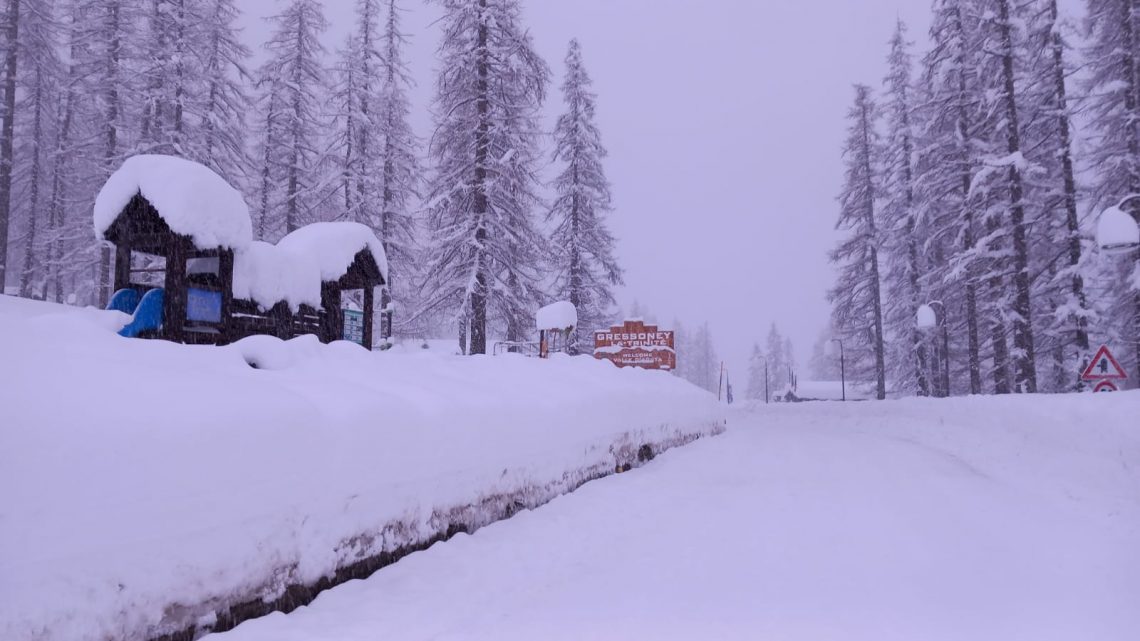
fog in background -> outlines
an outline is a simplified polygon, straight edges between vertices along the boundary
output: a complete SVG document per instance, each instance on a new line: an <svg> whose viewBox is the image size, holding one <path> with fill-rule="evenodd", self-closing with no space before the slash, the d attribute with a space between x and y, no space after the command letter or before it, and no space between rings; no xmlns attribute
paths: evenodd
<svg viewBox="0 0 1140 641"><path fill-rule="evenodd" d="M907 22L918 56L925 46L931 2L922 0L528 0L523 17L554 75L545 108L548 131L562 108L560 87L567 42L577 36L598 97L598 122L610 154L606 164L616 206L610 217L627 283L617 294L624 311L636 299L667 326L676 318L690 327L707 320L740 391L753 341L763 342L772 321L793 340L802 375L814 341L830 320L826 294L834 275L825 255L835 242L836 197L842 180L841 144L854 81L878 87L884 74L888 40L898 17ZM405 11L403 29L411 41L406 54L418 86L412 90L413 126L425 141L431 134L430 104L436 76L440 7L420 0L399 0ZM243 1L245 34L259 64L269 27L263 20L283 6L271 0ZM331 27L325 38L330 64L354 23L354 0L324 0ZM1062 5L1071 17L1080 4L1073 0Z"/></svg>

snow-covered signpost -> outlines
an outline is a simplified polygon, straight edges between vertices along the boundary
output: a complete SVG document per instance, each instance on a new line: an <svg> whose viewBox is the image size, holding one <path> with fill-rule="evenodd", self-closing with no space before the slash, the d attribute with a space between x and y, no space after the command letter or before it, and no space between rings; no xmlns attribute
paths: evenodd
<svg viewBox="0 0 1140 641"><path fill-rule="evenodd" d="M552 346L558 351L569 345L571 333L576 329L578 322L577 309L573 304L567 301L559 301L539 309L536 315L536 328L540 334L539 357L544 359L548 356ZM560 336L562 341L557 341Z"/></svg>

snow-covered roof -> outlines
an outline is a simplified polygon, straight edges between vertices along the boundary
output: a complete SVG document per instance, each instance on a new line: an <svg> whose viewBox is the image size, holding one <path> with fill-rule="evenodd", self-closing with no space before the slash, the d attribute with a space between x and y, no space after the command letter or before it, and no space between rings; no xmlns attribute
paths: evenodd
<svg viewBox="0 0 1140 641"><path fill-rule="evenodd" d="M261 241L254 241L234 254L233 294L236 299L252 300L265 310L284 300L295 312L303 303L316 308L320 307L321 278L317 263L309 256Z"/></svg>
<svg viewBox="0 0 1140 641"><path fill-rule="evenodd" d="M240 193L211 169L195 162L178 157L161 155L137 155L127 159L119 169L110 176L96 197L93 214L96 235L101 239L133 197L140 193L153 207L173 232L191 237L196 246L202 248L225 247L236 249L245 248L252 241L252 226L248 208Z"/></svg>
<svg viewBox="0 0 1140 641"><path fill-rule="evenodd" d="M388 281L388 266L384 248L372 230L364 224L353 222L319 222L304 226L290 233L280 240L277 246L314 259L318 267L321 281L335 281L343 277L359 252L367 248L375 260L385 281Z"/></svg>
<svg viewBox="0 0 1140 641"><path fill-rule="evenodd" d="M575 305L567 301L559 301L539 309L536 315L536 326L538 330L567 329L576 326L578 321Z"/></svg>

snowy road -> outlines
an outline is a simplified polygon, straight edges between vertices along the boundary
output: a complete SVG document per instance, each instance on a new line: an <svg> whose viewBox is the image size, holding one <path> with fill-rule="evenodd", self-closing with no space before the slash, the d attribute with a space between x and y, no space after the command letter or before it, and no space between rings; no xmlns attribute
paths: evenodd
<svg viewBox="0 0 1140 641"><path fill-rule="evenodd" d="M651 639L1098 640L1137 639L1140 623L1140 431L1136 419L1140 394L1092 397L980 398L968 400L774 406L732 416L728 434L668 453L638 471L595 482L548 505L409 557L366 580L349 583L320 596L312 606L243 624L217 641L427 639Z"/></svg>

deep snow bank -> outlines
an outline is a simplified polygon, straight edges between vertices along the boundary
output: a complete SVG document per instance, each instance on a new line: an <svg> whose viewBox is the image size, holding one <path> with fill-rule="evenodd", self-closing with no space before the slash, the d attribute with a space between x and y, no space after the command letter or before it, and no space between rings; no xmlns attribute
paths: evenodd
<svg viewBox="0 0 1140 641"><path fill-rule="evenodd" d="M110 331L120 318L93 310L53 313L0 298L0 639L136 639L213 621L214 614L242 601L278 599L288 586L311 584L348 564L422 542L449 530L470 529L510 511L539 503L621 463L634 461L641 444L671 445L721 430L724 416L710 395L666 373L618 369L590 358L454 357L415 349L375 355L347 342L322 346L308 336L286 343L260 336L226 348L195 347L120 338Z"/></svg>
<svg viewBox="0 0 1140 641"><path fill-rule="evenodd" d="M730 415L728 434L668 453L638 473L604 479L528 513L438 545L367 579L337 587L304 608L251 621L207 641L441 641L717 640L970 641L1136 641L1140 634L1140 390L1115 394L1009 396L846 403L775 403Z"/></svg>

